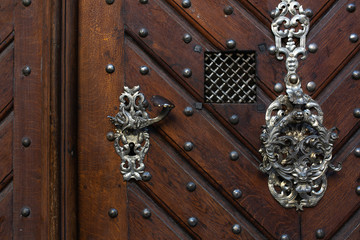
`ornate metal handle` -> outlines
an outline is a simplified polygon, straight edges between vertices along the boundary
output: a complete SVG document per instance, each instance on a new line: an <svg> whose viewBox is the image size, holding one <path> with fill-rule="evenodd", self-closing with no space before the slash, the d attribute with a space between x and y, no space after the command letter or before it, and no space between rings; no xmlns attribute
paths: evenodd
<svg viewBox="0 0 360 240"><path fill-rule="evenodd" d="M284 79L287 95L280 95L267 109L265 118L266 124L260 137L262 144L260 151L264 161L260 164L260 170L269 174L268 185L270 191L274 198L283 206L287 208L294 207L298 210L303 210L303 207L314 207L324 194L327 186L326 172L329 166L336 171L341 170L341 165L336 167L331 163L333 143L338 136L335 128L328 130L323 126L323 113L319 104L309 96L303 93L300 79L296 72L298 65L298 57L305 59L307 55L306 48L306 36L309 30L310 23L309 18L312 14L310 10L305 10L296 0L283 0L271 14L274 19L271 26L275 39L276 46L270 48L271 52L276 53L277 59L282 60L286 56L286 67L288 72ZM286 16L291 14L291 19ZM296 37L300 41L295 41Z"/></svg>
<svg viewBox="0 0 360 240"><path fill-rule="evenodd" d="M125 181L129 181L130 179L141 180L145 179L147 177L142 175L144 173L145 165L143 162L144 158L150 147L149 136L146 127L161 120L166 117L174 106L171 102L160 96L153 96L152 101L155 106L163 108L160 113L156 118L150 118L146 110L148 103L143 94L139 92L140 87L136 86L132 89L126 86L125 85L124 92L119 96L120 104L119 111L114 117L108 116L110 120L115 126L115 133L109 138L114 141L115 150L122 160L121 167L121 172Z"/></svg>

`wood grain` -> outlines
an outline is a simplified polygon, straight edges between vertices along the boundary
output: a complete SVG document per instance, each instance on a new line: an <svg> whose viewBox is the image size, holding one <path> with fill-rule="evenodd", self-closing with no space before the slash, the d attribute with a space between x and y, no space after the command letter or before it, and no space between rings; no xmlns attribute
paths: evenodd
<svg viewBox="0 0 360 240"><path fill-rule="evenodd" d="M7 185L7 186L0 194L0 238L6 240L10 239L9 240L13 238L13 228L12 230L13 224L12 208L13 204L13 184L11 183Z"/></svg>
<svg viewBox="0 0 360 240"><path fill-rule="evenodd" d="M1 47L2 43L14 29L14 13L15 1L13 0L2 0L0 4L0 45Z"/></svg>
<svg viewBox="0 0 360 240"><path fill-rule="evenodd" d="M10 114L7 118L0 122L0 144L1 148L0 155L0 182L4 181L7 176L11 173L13 166L13 161L12 163L13 157L12 147L13 145L13 118L14 120L13 114Z"/></svg>
<svg viewBox="0 0 360 240"><path fill-rule="evenodd" d="M10 104L13 98L13 80L14 76L13 72L14 66L14 53L13 44L10 44L7 48L0 53L0 71L1 75L0 80L0 111L1 113L4 109L5 111L6 106Z"/></svg>

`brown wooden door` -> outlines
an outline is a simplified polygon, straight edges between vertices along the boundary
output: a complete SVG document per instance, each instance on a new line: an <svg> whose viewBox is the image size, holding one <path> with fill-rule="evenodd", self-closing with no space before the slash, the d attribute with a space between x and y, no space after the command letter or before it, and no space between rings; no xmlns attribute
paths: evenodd
<svg viewBox="0 0 360 240"><path fill-rule="evenodd" d="M279 93L274 92L274 85L282 80L285 73L284 62L277 61L266 49L274 44L270 26L270 11L277 6L278 1L252 1L192 0L190 7L182 0L115 1L111 4L101 1L80 1L79 27L78 142L78 218L80 239L277 239L287 236L291 239L316 239L316 231L323 231L325 239L359 239L359 196L356 192L360 177L360 160L354 156L354 150L359 144L358 120L353 114L353 110L360 106L359 83L352 76L352 72L359 68L359 41L354 43L349 40L350 33L360 33L359 8L352 12L347 11L347 4L353 1L300 1L303 6L314 11L307 43L317 43L319 50L300 63L299 72L304 90L308 82L316 82L316 91L304 91L321 103L325 116L325 127L330 128L335 126L341 131L334 152L334 161L343 163L343 169L339 172L328 172L328 189L319 204L313 208L305 208L303 212L283 208L271 195L267 186L267 176L257 169L262 158L259 153L261 126L265 124L264 113L268 105ZM114 150L112 143L106 140L106 132L114 130L107 115L115 115L118 110L118 97L123 91L123 85L131 87L139 85L148 99L154 95L160 95L170 100L176 106L166 119L149 128L151 147L145 160L146 170L153 176L149 182L124 182L120 170L120 159ZM255 103L236 104L228 103L207 103L204 79L204 56L206 52L230 51L235 49L256 51L257 87ZM110 218L107 211L114 207L119 213L118 217ZM241 232L235 235L231 229L235 223L241 225ZM193 216L199 221L195 227L190 226L187 220ZM105 69L108 63L115 66L114 73L107 73ZM195 191L187 191L187 185L190 181L196 184ZM230 50L226 42L231 39L236 42L236 47ZM194 112L190 117L183 112L186 107L192 107ZM231 151L236 151L240 157L234 161L229 157ZM141 215L144 209L151 210L151 217L146 218ZM193 142L193 150L187 150L183 147L186 142ZM140 66L147 66L150 71L146 74L140 73ZM242 193L238 199L232 195L236 188ZM182 71L187 68L191 69L191 76L187 76ZM191 41L182 39L185 33L191 35ZM232 115L237 115L238 123L230 121ZM230 5L233 11L226 13Z"/></svg>

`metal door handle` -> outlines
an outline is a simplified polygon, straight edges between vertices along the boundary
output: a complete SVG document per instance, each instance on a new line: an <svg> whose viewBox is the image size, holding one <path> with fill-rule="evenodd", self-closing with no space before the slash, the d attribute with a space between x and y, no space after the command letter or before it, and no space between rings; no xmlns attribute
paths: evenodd
<svg viewBox="0 0 360 240"><path fill-rule="evenodd" d="M130 179L141 180L146 180L150 177L149 173L144 175L145 164L143 162L144 158L150 147L149 134L146 128L150 125L160 121L167 116L174 106L170 101L160 96L153 96L152 101L155 106L162 108L160 114L154 118L150 118L146 110L148 103L143 94L139 92L140 88L138 85L132 88L125 86L124 91L119 98L120 102L119 111L114 117L108 116L110 120L115 126L115 133L108 134L108 139L113 140L116 153L119 155L122 161L121 166L121 172L125 181L129 181Z"/></svg>

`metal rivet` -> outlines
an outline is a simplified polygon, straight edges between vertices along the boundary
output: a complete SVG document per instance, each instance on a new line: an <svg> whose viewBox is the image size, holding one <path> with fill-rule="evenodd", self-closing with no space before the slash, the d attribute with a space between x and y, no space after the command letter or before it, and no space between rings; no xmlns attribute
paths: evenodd
<svg viewBox="0 0 360 240"><path fill-rule="evenodd" d="M235 234L239 234L241 231L241 226L238 224L234 224L232 227L232 232Z"/></svg>
<svg viewBox="0 0 360 240"><path fill-rule="evenodd" d="M234 114L235 115L230 116L229 120L230 122L231 123L235 125L236 124L239 122L239 117L238 116Z"/></svg>
<svg viewBox="0 0 360 240"><path fill-rule="evenodd" d="M31 145L31 141L30 138L26 137L23 137L22 140L22 145L25 147L29 147Z"/></svg>
<svg viewBox="0 0 360 240"><path fill-rule="evenodd" d="M356 5L353 3L349 4L348 4L346 8L347 11L351 13L355 11L356 9Z"/></svg>
<svg viewBox="0 0 360 240"><path fill-rule="evenodd" d="M191 5L191 1L189 0L183 0L182 2L182 6L185 8L189 8Z"/></svg>
<svg viewBox="0 0 360 240"><path fill-rule="evenodd" d="M317 239L323 239L325 237L325 233L323 229L317 229L315 234Z"/></svg>
<svg viewBox="0 0 360 240"><path fill-rule="evenodd" d="M360 197L360 185L356 187L356 191L357 195L359 195Z"/></svg>
<svg viewBox="0 0 360 240"><path fill-rule="evenodd" d="M296 74L292 74L291 76L290 74L290 79L289 77L290 83L295 84L297 83L298 79L297 75Z"/></svg>
<svg viewBox="0 0 360 240"><path fill-rule="evenodd" d="M308 82L306 86L306 87L308 91L313 92L316 88L316 83L312 81L310 82Z"/></svg>
<svg viewBox="0 0 360 240"><path fill-rule="evenodd" d="M357 42L359 38L357 34L353 33L352 33L349 38L349 39L352 43L356 43Z"/></svg>
<svg viewBox="0 0 360 240"><path fill-rule="evenodd" d="M184 147L185 150L187 151L191 151L192 150L194 146L192 142L185 142Z"/></svg>
<svg viewBox="0 0 360 240"><path fill-rule="evenodd" d="M106 0L106 3L110 5L114 3L115 0Z"/></svg>
<svg viewBox="0 0 360 240"><path fill-rule="evenodd" d="M185 68L182 73L183 76L187 78L188 78L192 76L192 72L190 68Z"/></svg>
<svg viewBox="0 0 360 240"><path fill-rule="evenodd" d="M139 31L139 36L143 38L147 37L148 35L148 30L145 28L141 28Z"/></svg>
<svg viewBox="0 0 360 240"><path fill-rule="evenodd" d="M114 72L115 70L115 69L114 65L110 64L109 63L106 67L106 72L110 74Z"/></svg>
<svg viewBox="0 0 360 240"><path fill-rule="evenodd" d="M354 153L354 154L356 157L360 157L360 148L358 147L359 148L355 148Z"/></svg>
<svg viewBox="0 0 360 240"><path fill-rule="evenodd" d="M152 176L149 172L148 173L147 171L142 174L142 179L143 181L147 181L151 180Z"/></svg>
<svg viewBox="0 0 360 240"><path fill-rule="evenodd" d="M198 110L202 110L202 103L200 102L196 102L195 104L195 108Z"/></svg>
<svg viewBox="0 0 360 240"><path fill-rule="evenodd" d="M232 49L236 47L236 42L233 40L231 39L227 41L226 44L227 48Z"/></svg>
<svg viewBox="0 0 360 240"><path fill-rule="evenodd" d="M201 53L202 49L203 48L199 45L195 45L194 48L194 52L196 52Z"/></svg>
<svg viewBox="0 0 360 240"><path fill-rule="evenodd" d="M268 48L269 53L272 55L274 55L276 52L276 46L272 45Z"/></svg>
<svg viewBox="0 0 360 240"><path fill-rule="evenodd" d="M150 209L146 208L144 210L143 208L142 215L143 217L147 219L151 217L151 213Z"/></svg>
<svg viewBox="0 0 360 240"><path fill-rule="evenodd" d="M313 11L310 9L305 9L305 15L310 18L313 16Z"/></svg>
<svg viewBox="0 0 360 240"><path fill-rule="evenodd" d="M191 192L195 191L196 187L196 184L193 182L188 182L186 186L187 190Z"/></svg>
<svg viewBox="0 0 360 240"><path fill-rule="evenodd" d="M188 219L188 223L191 227L195 227L197 225L198 221L199 220L195 217L191 217Z"/></svg>
<svg viewBox="0 0 360 240"><path fill-rule="evenodd" d="M278 93L281 93L283 90L283 85L280 83L276 83L274 86L274 91Z"/></svg>
<svg viewBox="0 0 360 240"><path fill-rule="evenodd" d="M31 5L32 1L30 0L22 0L23 5L26 6L26 7Z"/></svg>
<svg viewBox="0 0 360 240"><path fill-rule="evenodd" d="M183 35L183 41L187 44L191 42L192 40L192 36L189 34L187 33Z"/></svg>
<svg viewBox="0 0 360 240"><path fill-rule="evenodd" d="M183 110L185 111L183 111L186 116L192 116L194 112L192 107L188 106Z"/></svg>
<svg viewBox="0 0 360 240"><path fill-rule="evenodd" d="M234 10L233 7L228 5L229 6L225 6L224 9L224 13L227 15L231 15L232 14Z"/></svg>
<svg viewBox="0 0 360 240"><path fill-rule="evenodd" d="M229 155L230 159L234 161L238 160L239 159L239 155L237 151L231 151Z"/></svg>
<svg viewBox="0 0 360 240"><path fill-rule="evenodd" d="M273 10L270 12L271 19L272 17L273 19L276 18L277 14L279 10L275 10L277 9Z"/></svg>
<svg viewBox="0 0 360 240"><path fill-rule="evenodd" d="M115 208L111 208L108 212L109 217L114 218L116 218L118 216L118 212Z"/></svg>
<svg viewBox="0 0 360 240"><path fill-rule="evenodd" d="M359 118L360 118L360 108L355 108L357 109L354 109L353 113L354 117Z"/></svg>
<svg viewBox="0 0 360 240"><path fill-rule="evenodd" d="M309 44L308 48L310 53L316 53L318 49L318 47L316 43L313 43Z"/></svg>
<svg viewBox="0 0 360 240"><path fill-rule="evenodd" d="M115 135L114 132L111 131L107 133L106 136L107 140L112 141L116 140L115 139Z"/></svg>
<svg viewBox="0 0 360 240"><path fill-rule="evenodd" d="M352 77L354 80L359 80L360 78L360 71L356 70L354 72L353 70Z"/></svg>
<svg viewBox="0 0 360 240"><path fill-rule="evenodd" d="M149 73L149 68L146 66L141 66L140 69L140 73L143 75L145 75Z"/></svg>
<svg viewBox="0 0 360 240"><path fill-rule="evenodd" d="M289 236L286 234L282 234L280 238L280 240L290 240Z"/></svg>
<svg viewBox="0 0 360 240"><path fill-rule="evenodd" d="M140 0L138 1L142 4L147 4L148 2L148 0Z"/></svg>
<svg viewBox="0 0 360 240"><path fill-rule="evenodd" d="M236 199L240 198L242 195L242 193L240 189L234 189L232 193L233 197Z"/></svg>
<svg viewBox="0 0 360 240"><path fill-rule="evenodd" d="M24 217L28 217L29 216L31 212L30 208L26 207L23 207L21 210L21 215Z"/></svg>
<svg viewBox="0 0 360 240"><path fill-rule="evenodd" d="M31 68L28 66L24 66L24 68L22 70L23 75L26 76L30 75L31 71Z"/></svg>

